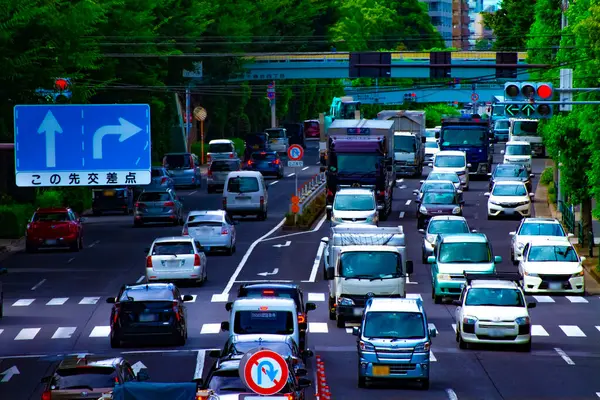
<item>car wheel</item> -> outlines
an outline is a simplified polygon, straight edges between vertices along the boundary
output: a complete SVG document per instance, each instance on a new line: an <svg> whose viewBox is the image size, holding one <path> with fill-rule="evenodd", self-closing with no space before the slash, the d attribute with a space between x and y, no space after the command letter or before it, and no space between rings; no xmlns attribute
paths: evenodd
<svg viewBox="0 0 600 400"><path fill-rule="evenodd" d="M79 245L79 248L80 250L84 248L83 239L84 238L80 237L78 245Z"/></svg>
<svg viewBox="0 0 600 400"><path fill-rule="evenodd" d="M430 385L430 381L429 378L424 379L420 380L420 386L421 390L429 390Z"/></svg>
<svg viewBox="0 0 600 400"><path fill-rule="evenodd" d="M435 304L441 304L442 302L442 297L435 294L435 290L433 286L432 285L432 289L431 296L434 301Z"/></svg>
<svg viewBox="0 0 600 400"><path fill-rule="evenodd" d="M176 346L184 346L186 342L186 337L185 333L179 333L175 338L175 342Z"/></svg>
<svg viewBox="0 0 600 400"><path fill-rule="evenodd" d="M26 252L29 253L33 253L37 252L37 248L33 245L28 243L26 245Z"/></svg>
<svg viewBox="0 0 600 400"><path fill-rule="evenodd" d="M487 216L487 220L493 220L494 218L492 215L488 214Z"/></svg>
<svg viewBox="0 0 600 400"><path fill-rule="evenodd" d="M226 253L228 256L232 256L234 252L234 248L233 244L229 244L231 245L227 248Z"/></svg>
<svg viewBox="0 0 600 400"><path fill-rule="evenodd" d="M139 221L135 220L137 221L134 221L134 227L137 228L141 227L143 226L143 222Z"/></svg>
<svg viewBox="0 0 600 400"><path fill-rule="evenodd" d="M463 340L459 332L458 336L458 340L459 348L462 349L467 349L469 348L469 344Z"/></svg>
<svg viewBox="0 0 600 400"><path fill-rule="evenodd" d="M531 340L527 342L527 343L519 345L519 351L524 352L531 352L532 344Z"/></svg>
<svg viewBox="0 0 600 400"><path fill-rule="evenodd" d="M76 240L75 242L70 245L70 250L73 252L78 252L80 249L79 244L79 240Z"/></svg>
<svg viewBox="0 0 600 400"><path fill-rule="evenodd" d="M110 344L111 348L120 348L121 346L121 342L117 335L111 333L110 340Z"/></svg>
<svg viewBox="0 0 600 400"><path fill-rule="evenodd" d="M336 327L339 328L345 328L346 321L342 315L337 315L336 318Z"/></svg>
<svg viewBox="0 0 600 400"><path fill-rule="evenodd" d="M428 258L425 252L423 250L422 252L422 262L423 264L427 264L427 258Z"/></svg>
<svg viewBox="0 0 600 400"><path fill-rule="evenodd" d="M267 218L267 211L263 211L265 212L260 212L258 215L258 220L263 221L265 221Z"/></svg>
<svg viewBox="0 0 600 400"><path fill-rule="evenodd" d="M357 382L358 380L357 384L359 388L366 388L367 384L366 379L366 377L360 375L360 372L358 372L358 377ZM357 367L360 368L360 367L361 366Z"/></svg>
<svg viewBox="0 0 600 400"><path fill-rule="evenodd" d="M93 210L93 215L95 216L99 216L103 213L101 211L97 210Z"/></svg>
<svg viewBox="0 0 600 400"><path fill-rule="evenodd" d="M124 215L129 215L129 209L128 208L123 211Z"/></svg>

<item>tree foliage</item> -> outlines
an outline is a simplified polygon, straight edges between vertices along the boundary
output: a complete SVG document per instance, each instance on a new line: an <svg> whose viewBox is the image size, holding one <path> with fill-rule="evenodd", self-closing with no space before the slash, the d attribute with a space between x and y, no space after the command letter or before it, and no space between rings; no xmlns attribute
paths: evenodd
<svg viewBox="0 0 600 400"><path fill-rule="evenodd" d="M534 19L536 0L502 0L500 4L500 9L493 13L486 13L483 15L484 19L484 24L493 30L495 38L493 48L497 50L522 50L525 46L527 37Z"/></svg>

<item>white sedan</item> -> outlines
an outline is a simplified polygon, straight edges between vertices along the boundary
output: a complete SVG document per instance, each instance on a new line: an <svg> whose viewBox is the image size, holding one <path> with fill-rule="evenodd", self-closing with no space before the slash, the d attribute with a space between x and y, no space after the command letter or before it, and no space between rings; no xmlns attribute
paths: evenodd
<svg viewBox="0 0 600 400"><path fill-rule="evenodd" d="M495 183L491 192L486 192L484 196L489 197L488 201L487 212L488 219L501 216L516 217L530 217L532 210L532 203L531 199L535 195L531 193L528 194L526 186L523 182L513 181L500 181Z"/></svg>
<svg viewBox="0 0 600 400"><path fill-rule="evenodd" d="M165 237L156 239L150 248L146 249L147 254L146 261L146 277L148 282L167 281L171 282L180 280L195 281L199 283L204 283L207 279L207 259L199 242L188 236L182 236L180 237Z"/></svg>
<svg viewBox="0 0 600 400"><path fill-rule="evenodd" d="M557 219L549 218L523 218L516 231L510 232L511 240L511 260L515 266L522 257L522 251L525 245L534 238L557 238L555 239L562 238L568 239L574 236L572 233L565 233L561 224Z"/></svg>
<svg viewBox="0 0 600 400"><path fill-rule="evenodd" d="M524 246L522 259L519 263L518 269L522 277L522 286L525 293L560 292L583 295L585 291L583 263L586 257L579 257L572 245L563 239L557 239L535 238Z"/></svg>

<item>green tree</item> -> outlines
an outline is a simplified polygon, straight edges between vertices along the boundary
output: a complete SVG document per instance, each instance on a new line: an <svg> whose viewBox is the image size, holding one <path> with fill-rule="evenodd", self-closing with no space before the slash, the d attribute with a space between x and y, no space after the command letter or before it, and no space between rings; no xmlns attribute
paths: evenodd
<svg viewBox="0 0 600 400"><path fill-rule="evenodd" d="M561 6L562 0L539 0L535 3L534 12L534 21L531 27L526 44L528 55L528 62L534 64L550 64L554 61L560 41L561 19ZM533 78L542 79L553 79L556 74L556 70L540 70L538 71L532 71Z"/></svg>
<svg viewBox="0 0 600 400"><path fill-rule="evenodd" d="M500 9L493 13L484 13L484 24L492 29L496 39L493 46L495 50L522 50L525 46L527 37L534 19L535 0L502 0L500 4Z"/></svg>

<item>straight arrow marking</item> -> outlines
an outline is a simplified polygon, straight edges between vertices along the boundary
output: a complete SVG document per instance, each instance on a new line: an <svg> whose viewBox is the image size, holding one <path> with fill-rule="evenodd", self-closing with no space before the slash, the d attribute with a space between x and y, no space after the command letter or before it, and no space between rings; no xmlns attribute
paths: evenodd
<svg viewBox="0 0 600 400"><path fill-rule="evenodd" d="M16 375L20 374L20 372L16 366L13 366L11 367L0 374L4 376L0 382L6 383L4 382L9 382L11 378L15 375Z"/></svg>
<svg viewBox="0 0 600 400"><path fill-rule="evenodd" d="M56 150L55 137L56 133L64 133L58 122L51 111L48 111L41 124L38 129L38 134L45 134L46 146L46 168L56 168Z"/></svg>

